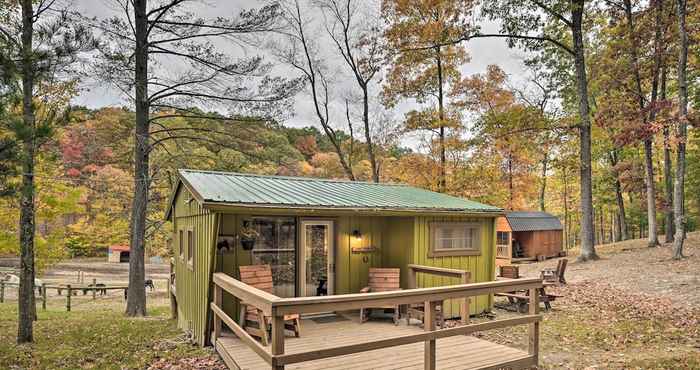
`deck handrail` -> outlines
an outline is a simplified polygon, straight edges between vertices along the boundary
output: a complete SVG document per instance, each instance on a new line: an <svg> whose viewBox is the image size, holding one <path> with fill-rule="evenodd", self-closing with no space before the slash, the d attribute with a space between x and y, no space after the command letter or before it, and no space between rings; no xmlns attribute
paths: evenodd
<svg viewBox="0 0 700 370"><path fill-rule="evenodd" d="M419 265L415 264L408 264L408 270L409 274L408 281L408 285L409 289L415 289L418 285L418 273L434 275L453 278L458 278L462 284L467 284L471 283L471 272L463 270L439 267ZM468 297L460 299L460 320L462 324L467 324L469 321L469 307L470 301Z"/></svg>
<svg viewBox="0 0 700 370"><path fill-rule="evenodd" d="M539 323L541 319L539 312L539 296L537 292L542 286L542 280L538 278L505 280L427 288L419 288L396 291L311 297L281 298L248 285L223 273L214 273L214 298L210 305L214 318L213 344L221 351L217 340L220 335L222 322L226 324L242 341L275 369L284 369L285 365L419 342L425 342L425 369L435 369L435 339L512 326L529 324L529 356L526 363L536 364L539 356ZM425 302L425 324L423 333L413 334L349 345L344 345L299 353L284 354L284 315L333 311L345 311L379 304L384 305L399 305ZM530 306L528 315L520 317L466 325L451 328L435 329L435 310L437 302L447 299L462 298L513 291L518 290L529 290ZM222 296L223 290L242 301L259 309L267 316L271 316L272 330L272 344L269 350L252 337L222 309Z"/></svg>

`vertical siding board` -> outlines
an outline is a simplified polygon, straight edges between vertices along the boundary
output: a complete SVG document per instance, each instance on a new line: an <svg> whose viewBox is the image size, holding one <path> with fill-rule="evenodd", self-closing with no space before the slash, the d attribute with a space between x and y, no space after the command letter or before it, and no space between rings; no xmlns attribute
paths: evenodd
<svg viewBox="0 0 700 370"><path fill-rule="evenodd" d="M493 218L448 216L436 217L417 216L414 221L415 225L412 259L414 263L430 266L451 268L470 271L473 282L491 281L493 268L490 264L495 263L493 250L495 241L493 222ZM481 224L480 231L480 242L481 254L477 256L461 256L427 257L430 241L430 223L439 221L456 222L477 222ZM418 287L429 287L456 284L458 279L444 277L428 276L424 274L418 274ZM475 314L491 309L492 300L490 296L480 296L471 300L470 313ZM459 301L451 300L445 303L445 312L448 317L457 317L459 310Z"/></svg>

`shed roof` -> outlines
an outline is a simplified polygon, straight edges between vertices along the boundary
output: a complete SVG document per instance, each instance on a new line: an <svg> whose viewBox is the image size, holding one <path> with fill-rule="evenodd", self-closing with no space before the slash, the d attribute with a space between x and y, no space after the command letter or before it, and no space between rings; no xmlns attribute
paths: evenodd
<svg viewBox="0 0 700 370"><path fill-rule="evenodd" d="M130 251L130 249L129 245L111 245L113 246L109 246L109 250L114 251Z"/></svg>
<svg viewBox="0 0 700 370"><path fill-rule="evenodd" d="M558 230L562 230L563 227L559 219L555 216L546 212L532 211L514 211L506 213L506 218L513 231L535 231Z"/></svg>
<svg viewBox="0 0 700 370"><path fill-rule="evenodd" d="M385 210L425 212L431 211L461 213L502 213L499 208L427 190L399 184L377 183L297 177L275 176L182 169L179 173L179 178L189 189L197 200L204 205L221 205L251 207L311 209L336 209L380 211Z"/></svg>

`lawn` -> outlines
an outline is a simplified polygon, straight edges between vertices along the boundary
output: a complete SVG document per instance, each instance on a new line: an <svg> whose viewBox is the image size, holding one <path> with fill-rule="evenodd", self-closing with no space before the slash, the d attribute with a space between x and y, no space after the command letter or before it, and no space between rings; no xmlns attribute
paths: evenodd
<svg viewBox="0 0 700 370"><path fill-rule="evenodd" d="M222 366L209 350L188 344L170 316L169 308L162 299L154 299L149 308L149 318L126 318L123 314L124 302L116 298L111 305L102 301L93 305L86 303L78 310L67 312L58 309L46 311L39 310L34 335L36 343L29 345L16 345L17 317L16 301L0 304L0 369L147 369L208 369Z"/></svg>

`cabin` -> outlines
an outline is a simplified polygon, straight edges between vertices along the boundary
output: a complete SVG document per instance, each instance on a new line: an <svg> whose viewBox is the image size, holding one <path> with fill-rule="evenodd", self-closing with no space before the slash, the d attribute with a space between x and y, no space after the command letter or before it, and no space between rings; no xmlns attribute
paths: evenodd
<svg viewBox="0 0 700 370"><path fill-rule="evenodd" d="M115 263L128 263L130 254L130 247L127 245L113 245L108 247L108 254L107 258L108 262Z"/></svg>
<svg viewBox="0 0 700 370"><path fill-rule="evenodd" d="M170 293L173 311L178 325L200 345L213 345L230 368L265 368L283 369L285 365L303 362L313 368L326 368L333 357L412 343L420 349L417 361L423 361L423 333L437 333L434 325L436 313L445 319L458 319L465 325L470 316L492 310L494 293L541 287L541 280L495 281L495 222L503 211L496 207L404 185L193 170L185 169L180 171L165 214L173 226ZM458 334L490 329L470 327L441 336L456 343L449 351L458 351L461 346L492 346L492 363L530 366L537 361L537 355ZM422 311L425 332L417 325L395 325L375 319L362 323L356 320L358 310L374 306L400 307L401 314L417 304ZM396 291L360 292L370 284L370 271L397 271ZM240 269L247 266L270 267L272 281L263 287L244 284ZM271 335L271 344L251 336L245 327L252 306ZM302 317L299 338L285 338L285 321L292 314ZM382 341L365 348L347 345L392 335L404 338L402 342ZM508 321L497 327L539 323L539 315L533 314L525 320ZM329 330L338 330L348 337L335 344L326 337ZM425 343L435 343L436 335ZM404 335L417 332L415 338Z"/></svg>
<svg viewBox="0 0 700 370"><path fill-rule="evenodd" d="M506 265L523 261L532 261L542 258L559 257L563 252L563 226L557 217L549 213L536 211L512 211L506 213L504 217L499 217L496 223L497 237L496 235L497 245L496 262L498 266Z"/></svg>

